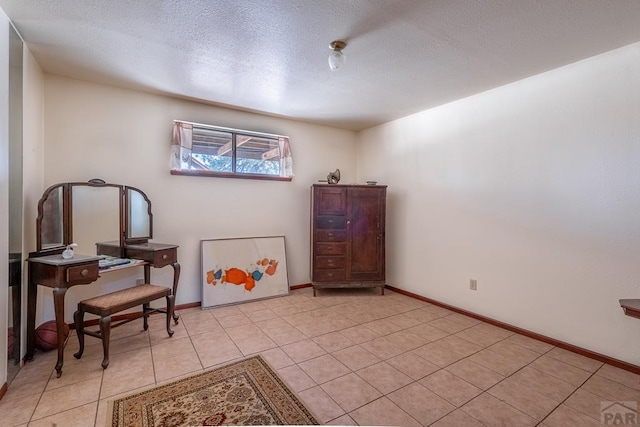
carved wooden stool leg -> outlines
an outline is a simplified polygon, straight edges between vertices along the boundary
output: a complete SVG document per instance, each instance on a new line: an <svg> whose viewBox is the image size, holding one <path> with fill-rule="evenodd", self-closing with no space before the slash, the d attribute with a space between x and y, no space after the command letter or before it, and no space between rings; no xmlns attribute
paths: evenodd
<svg viewBox="0 0 640 427"><path fill-rule="evenodd" d="M150 304L151 303L147 302L143 304L143 327L145 331L148 330L148 313L150 309Z"/></svg>
<svg viewBox="0 0 640 427"><path fill-rule="evenodd" d="M181 270L181 265L177 262L176 262L172 264L172 267L174 271L173 286L172 296L174 299L174 305L175 303L175 297L177 290L179 278ZM172 314L174 321L176 325L179 323L179 316L172 309ZM168 306L167 309L168 311Z"/></svg>
<svg viewBox="0 0 640 427"><path fill-rule="evenodd" d="M83 325L84 311L78 309L74 314L74 321L79 343L79 351L73 355L76 359L80 359L83 353L84 349L84 332Z"/></svg>
<svg viewBox="0 0 640 427"><path fill-rule="evenodd" d="M103 370L107 368L109 364L109 346L110 338L111 320L111 316L106 316L101 318L99 322L100 326L100 333L102 341L103 347L103 359L102 364Z"/></svg>
<svg viewBox="0 0 640 427"><path fill-rule="evenodd" d="M175 299L174 295L167 295L166 299L167 303L166 316L166 324L167 332L170 337L174 334L174 332L171 328L171 320L173 316L174 312L175 304Z"/></svg>

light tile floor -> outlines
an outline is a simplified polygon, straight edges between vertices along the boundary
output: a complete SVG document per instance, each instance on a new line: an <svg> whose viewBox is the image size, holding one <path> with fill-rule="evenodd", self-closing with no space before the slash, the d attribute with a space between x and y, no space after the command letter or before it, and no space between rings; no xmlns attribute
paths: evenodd
<svg viewBox="0 0 640 427"><path fill-rule="evenodd" d="M315 299L310 288L294 290L288 296L209 310L194 308L180 311L181 319L172 338L167 337L163 316L152 316L149 331L142 331L141 319L112 330L110 368L101 369L102 350L99 340L87 337L84 357L76 361L77 339L73 331L65 349L65 363L62 378L55 377L55 352L37 353L34 361L23 367L0 403L0 424L4 426L104 426L108 400L260 352L323 423L336 425L459 426L599 426L603 401L639 402L640 398L640 376L391 291L382 296L373 290L324 290Z"/></svg>

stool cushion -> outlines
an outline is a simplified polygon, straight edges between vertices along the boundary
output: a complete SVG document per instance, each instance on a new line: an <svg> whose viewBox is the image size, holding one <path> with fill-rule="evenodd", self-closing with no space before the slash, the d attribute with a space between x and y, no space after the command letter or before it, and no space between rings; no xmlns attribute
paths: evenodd
<svg viewBox="0 0 640 427"><path fill-rule="evenodd" d="M120 311L163 297L170 295L171 289L166 287L150 284L142 284L85 300L77 303L80 310L102 316L107 316L113 313Z"/></svg>

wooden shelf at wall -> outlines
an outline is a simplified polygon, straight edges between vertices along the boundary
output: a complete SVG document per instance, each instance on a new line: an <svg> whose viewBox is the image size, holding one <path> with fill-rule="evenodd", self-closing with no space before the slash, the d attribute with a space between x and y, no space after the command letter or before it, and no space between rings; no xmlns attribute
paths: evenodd
<svg viewBox="0 0 640 427"><path fill-rule="evenodd" d="M619 302L624 311L626 315L631 317L640 318L640 299L620 299Z"/></svg>

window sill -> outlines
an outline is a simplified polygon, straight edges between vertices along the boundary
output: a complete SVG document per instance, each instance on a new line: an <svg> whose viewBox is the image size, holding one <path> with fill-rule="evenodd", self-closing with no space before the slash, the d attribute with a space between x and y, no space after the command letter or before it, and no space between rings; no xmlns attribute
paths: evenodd
<svg viewBox="0 0 640 427"><path fill-rule="evenodd" d="M199 176L204 177L226 178L263 180L282 181L292 181L292 177L284 177L268 175L253 174L222 172L198 170L170 170L171 175Z"/></svg>

